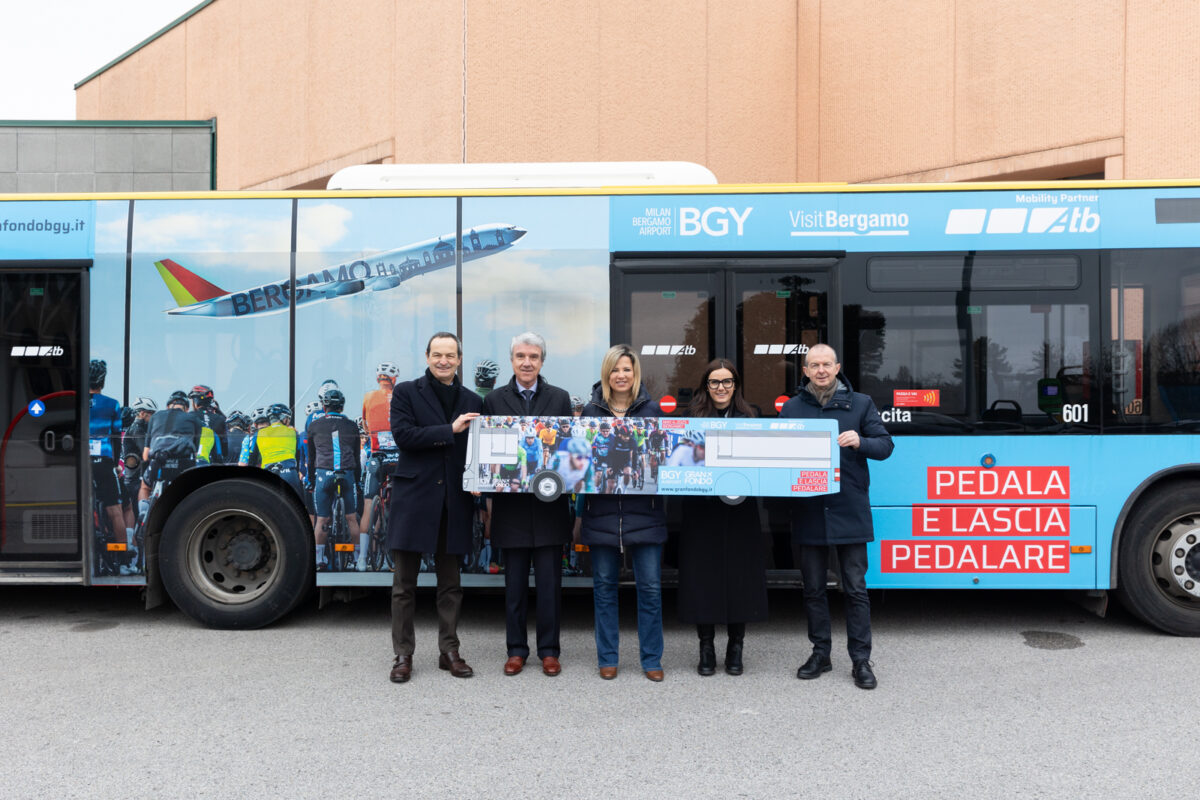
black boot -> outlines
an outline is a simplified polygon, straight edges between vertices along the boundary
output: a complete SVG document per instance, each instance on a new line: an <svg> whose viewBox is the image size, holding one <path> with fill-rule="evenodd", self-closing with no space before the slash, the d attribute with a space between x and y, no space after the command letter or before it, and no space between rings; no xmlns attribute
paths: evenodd
<svg viewBox="0 0 1200 800"><path fill-rule="evenodd" d="M728 640L725 661L725 672L730 675L741 675L743 671L743 664L742 660L745 623L729 623L728 628Z"/></svg>
<svg viewBox="0 0 1200 800"><path fill-rule="evenodd" d="M715 633L715 625L696 625L699 638L699 661L697 669L698 674L702 676L710 676L715 674L716 660L714 643Z"/></svg>

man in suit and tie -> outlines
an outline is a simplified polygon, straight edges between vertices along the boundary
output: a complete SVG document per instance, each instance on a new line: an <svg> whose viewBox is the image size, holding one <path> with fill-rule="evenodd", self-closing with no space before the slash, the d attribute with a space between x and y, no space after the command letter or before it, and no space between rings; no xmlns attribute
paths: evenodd
<svg viewBox="0 0 1200 800"><path fill-rule="evenodd" d="M480 415L481 401L477 394L463 387L457 373L462 358L461 343L454 333L438 332L431 337L426 348L428 370L419 378L396 385L390 401L390 426L400 456L391 477L392 487L387 545L394 553L395 569L392 594L392 636L395 659L389 679L399 684L410 680L415 643L414 624L416 586L423 553L434 553L437 579L436 601L439 621L439 668L464 679L473 675L471 668L460 655L457 628L463 597L459 573L461 556L472 548L472 496L461 489L470 420Z"/></svg>
<svg viewBox="0 0 1200 800"><path fill-rule="evenodd" d="M491 499L491 542L504 549L507 657L503 674L511 676L520 673L530 653L527 636L528 574L532 562L537 593L536 610L537 652L544 674L555 677L560 671L561 559L564 545L572 539L568 495L546 504L530 494L494 494ZM509 350L514 375L507 384L492 391L482 400L485 415L539 416L571 416L570 396L565 390L550 385L540 374L546 355L546 341L537 333L525 332L513 338ZM531 464L528 469L531 479L541 465Z"/></svg>

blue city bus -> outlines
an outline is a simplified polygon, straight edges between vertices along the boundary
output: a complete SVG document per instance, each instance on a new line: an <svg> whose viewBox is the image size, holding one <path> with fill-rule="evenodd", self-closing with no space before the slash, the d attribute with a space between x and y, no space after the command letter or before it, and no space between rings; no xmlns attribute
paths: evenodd
<svg viewBox="0 0 1200 800"><path fill-rule="evenodd" d="M226 419L278 404L290 408L302 448L307 409L328 380L339 384L351 419L364 412L365 465L386 469L387 437L378 424L380 364L407 380L423 373L425 340L436 330L457 331L464 344L462 380L482 394L508 379L508 342L529 329L547 338L544 377L582 399L590 397L604 350L625 341L640 354L644 384L667 413L683 417L706 363L719 356L737 363L747 399L769 419L798 387L804 353L817 342L834 346L849 384L873 398L897 444L892 458L872 465L875 532L867 583L874 588L1079 589L1102 603L1111 589L1144 621L1172 634L1200 635L1200 185L1188 181L1080 182L937 185L822 185L582 187L0 197L0 328L3 332L0 581L144 586L149 604L169 598L206 625L264 626L288 612L310 589L390 584L387 553L371 552L364 565L351 541L337 570L318 571L307 502L279 470L239 464L234 432L207 428L204 456L156 484L149 511L139 517L136 458L121 463L129 423L113 409L206 386ZM786 498L759 498L761 535L769 541L771 583L797 582ZM503 564L490 550L486 514L480 513L475 551L463 561L466 585L500 584ZM565 552L566 585L587 583L586 553ZM102 400L88 394L90 361L107 366ZM386 492L361 510L375 527L387 507ZM97 487L117 471L123 497ZM668 506L673 538L680 536L678 507Z"/></svg>

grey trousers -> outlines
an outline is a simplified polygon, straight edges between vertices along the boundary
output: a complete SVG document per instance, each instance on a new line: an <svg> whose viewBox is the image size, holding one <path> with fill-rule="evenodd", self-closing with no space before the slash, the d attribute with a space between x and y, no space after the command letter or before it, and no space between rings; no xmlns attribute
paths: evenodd
<svg viewBox="0 0 1200 800"><path fill-rule="evenodd" d="M459 649L460 645L457 635L457 626L460 618L463 595L460 578L460 556L446 553L446 522L444 514L439 531L437 550L434 555L437 579L436 603L439 623L439 652L444 653ZM394 653L398 656L412 656L415 648L414 620L417 581L422 558L422 553L394 549L393 554L395 566L392 591L392 636Z"/></svg>

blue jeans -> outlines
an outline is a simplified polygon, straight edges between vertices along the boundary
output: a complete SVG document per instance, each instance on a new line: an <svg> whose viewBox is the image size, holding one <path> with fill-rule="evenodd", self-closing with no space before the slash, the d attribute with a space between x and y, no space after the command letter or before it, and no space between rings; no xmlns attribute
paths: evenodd
<svg viewBox="0 0 1200 800"><path fill-rule="evenodd" d="M627 545L626 549L631 557L636 585L637 607L637 619L641 666L644 671L661 669L661 659L664 647L663 632L661 573L662 545ZM617 547L593 545L590 549L593 572L595 621L595 634L599 667L618 666L619 638L618 583L622 555Z"/></svg>

